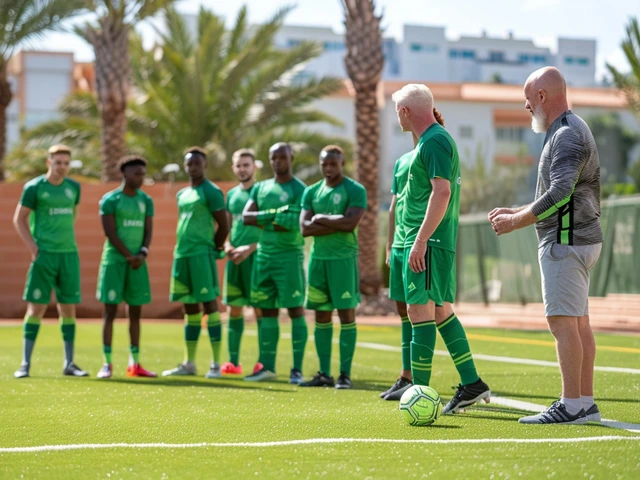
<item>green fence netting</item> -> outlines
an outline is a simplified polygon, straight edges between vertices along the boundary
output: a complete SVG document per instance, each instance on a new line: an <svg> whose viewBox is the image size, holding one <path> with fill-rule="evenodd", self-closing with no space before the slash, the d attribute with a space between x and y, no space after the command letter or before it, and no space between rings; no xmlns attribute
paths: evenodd
<svg viewBox="0 0 640 480"><path fill-rule="evenodd" d="M541 283L537 252L537 241L534 226L499 237L495 235L485 215L461 216L457 259L458 291L458 301L491 303L498 302L519 303L542 302ZM605 296L611 293L640 294L640 196L603 202L601 219L604 236L602 255L591 273L590 296Z"/></svg>

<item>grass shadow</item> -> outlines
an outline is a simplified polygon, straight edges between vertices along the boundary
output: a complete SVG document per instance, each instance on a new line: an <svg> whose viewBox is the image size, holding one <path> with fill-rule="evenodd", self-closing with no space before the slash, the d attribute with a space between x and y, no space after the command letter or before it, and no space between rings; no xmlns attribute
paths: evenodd
<svg viewBox="0 0 640 480"><path fill-rule="evenodd" d="M231 382L215 380L208 381L182 378L178 379L166 379L162 378L154 379L124 378L112 378L105 381L101 381L101 383L112 383L133 384L153 386L158 386L179 387L190 386L208 388L231 389L261 390L264 391L294 393L294 389L268 388L276 382L267 382L258 384L249 382Z"/></svg>
<svg viewBox="0 0 640 480"><path fill-rule="evenodd" d="M523 398L530 399L545 399L549 400L554 401L559 399L561 395L559 394L555 396L543 395L526 394L509 392L499 391L495 391L491 393L493 393L497 396L506 397ZM605 398L601 397L596 397L596 403L599 401L605 401L625 403L640 403L640 400L636 399Z"/></svg>

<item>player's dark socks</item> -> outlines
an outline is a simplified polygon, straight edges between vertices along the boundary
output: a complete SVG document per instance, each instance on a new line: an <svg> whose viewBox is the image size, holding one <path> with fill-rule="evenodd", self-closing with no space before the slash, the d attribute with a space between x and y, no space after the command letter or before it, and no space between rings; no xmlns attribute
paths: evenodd
<svg viewBox="0 0 640 480"><path fill-rule="evenodd" d="M41 322L41 318L26 315L24 320L23 329L23 353L22 364L30 365L33 350Z"/></svg>
<svg viewBox="0 0 640 480"><path fill-rule="evenodd" d="M348 376L350 375L352 362L355 351L357 336L357 329L356 324L354 321L353 323L341 324L340 337L340 371Z"/></svg>
<svg viewBox="0 0 640 480"><path fill-rule="evenodd" d="M331 357L333 333L333 323L320 323L316 322L315 331L314 335L316 348L319 360L320 371L325 373L327 376L331 376Z"/></svg>
<svg viewBox="0 0 640 480"><path fill-rule="evenodd" d="M408 316L406 316L401 318L401 337L402 359L402 370L411 370L411 352L412 330L413 330L412 325Z"/></svg>
<svg viewBox="0 0 640 480"><path fill-rule="evenodd" d="M461 384L465 385L469 385L475 382L479 379L464 328L454 313L446 320L437 327L445 343L461 379Z"/></svg>
<svg viewBox="0 0 640 480"><path fill-rule="evenodd" d="M242 335L244 328L244 316L234 317L229 318L228 329L228 339L229 361L236 366L239 364L239 355Z"/></svg>
<svg viewBox="0 0 640 480"><path fill-rule="evenodd" d="M308 327L305 318L302 316L298 317L292 318L292 332L293 364L293 368L301 371L302 369L305 349L308 337Z"/></svg>
<svg viewBox="0 0 640 480"><path fill-rule="evenodd" d="M196 353L197 349L197 345L201 330L203 316L201 312L194 314L185 314L185 327L184 331L186 351L185 352L185 362L189 362L191 363L195 362Z"/></svg>
<svg viewBox="0 0 640 480"><path fill-rule="evenodd" d="M214 312L207 315L207 329L209 334L211 347L212 349L213 362L218 364L222 362L220 351L221 351L222 329L221 321L219 312Z"/></svg>
<svg viewBox="0 0 640 480"><path fill-rule="evenodd" d="M263 317L261 321L261 339L260 360L263 365L265 370L275 373L275 366L278 342L279 340L279 325L277 317Z"/></svg>
<svg viewBox="0 0 640 480"><path fill-rule="evenodd" d="M306 382L299 383L299 386L304 387L334 387L335 383L334 378L322 372L318 372L312 379Z"/></svg>
<svg viewBox="0 0 640 480"><path fill-rule="evenodd" d="M74 345L76 325L76 319L71 317L60 317L60 324L61 332L63 339L65 355L65 363L72 363L74 354Z"/></svg>
<svg viewBox="0 0 640 480"><path fill-rule="evenodd" d="M413 383L417 385L423 385L428 386L430 381L436 337L436 330L435 321L422 322L424 323L413 324L413 339L411 345L412 373Z"/></svg>

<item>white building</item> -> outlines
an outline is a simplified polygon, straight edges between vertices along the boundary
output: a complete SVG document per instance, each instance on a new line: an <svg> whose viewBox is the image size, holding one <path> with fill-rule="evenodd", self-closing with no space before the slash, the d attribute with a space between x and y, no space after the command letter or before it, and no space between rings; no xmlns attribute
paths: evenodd
<svg viewBox="0 0 640 480"><path fill-rule="evenodd" d="M485 33L479 37L464 36L457 40L447 40L444 27L405 25L403 29L403 39L401 43L390 37L384 38L385 68L383 74L385 80L419 80L427 82L500 82L510 84L522 84L534 69L553 64L562 70L570 86L594 86L595 80L596 40L558 38L557 54L553 54L548 48L536 46L531 40L516 39L512 34L505 38L488 37ZM304 70L305 75L347 77L342 59L346 49L344 36L326 27L284 26L276 36L276 46L286 49L305 41L316 41L322 45L324 54L308 63Z"/></svg>
<svg viewBox="0 0 640 480"><path fill-rule="evenodd" d="M13 95L12 101L8 107L7 130L7 146L9 150L19 140L20 128L31 128L43 122L54 119L59 117L58 106L65 96L71 93L75 89L74 74L74 64L73 53L67 52L54 52L20 51L10 59L8 66L8 75Z"/></svg>

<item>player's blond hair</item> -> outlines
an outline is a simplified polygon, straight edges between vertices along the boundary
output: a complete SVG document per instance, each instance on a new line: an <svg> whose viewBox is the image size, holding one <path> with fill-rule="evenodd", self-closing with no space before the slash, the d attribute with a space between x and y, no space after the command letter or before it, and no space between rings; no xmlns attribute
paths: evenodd
<svg viewBox="0 0 640 480"><path fill-rule="evenodd" d="M392 100L399 106L404 106L417 108L419 109L432 110L434 101L432 92L428 87L422 84L408 84L392 94Z"/></svg>
<svg viewBox="0 0 640 480"><path fill-rule="evenodd" d="M51 158L56 154L66 154L71 155L71 148L65 145L61 144L55 144L48 149L48 154L49 158Z"/></svg>

